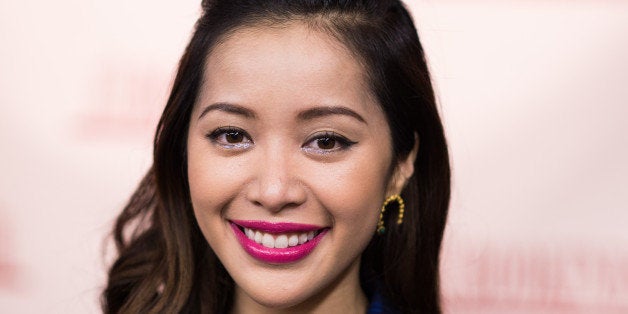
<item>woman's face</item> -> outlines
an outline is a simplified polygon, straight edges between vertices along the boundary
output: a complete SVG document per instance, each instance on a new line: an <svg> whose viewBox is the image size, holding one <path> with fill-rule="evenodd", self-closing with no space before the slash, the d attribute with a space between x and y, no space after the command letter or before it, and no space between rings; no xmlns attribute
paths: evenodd
<svg viewBox="0 0 628 314"><path fill-rule="evenodd" d="M374 234L382 201L387 194L398 192L400 184L389 181L392 158L390 132L384 114L369 90L363 69L346 48L332 37L298 24L284 26L239 29L213 49L207 60L203 85L191 117L188 141L188 175L194 214L205 237L236 283L236 299L243 298L264 306L283 307L293 306L327 293L344 293L357 285L360 255Z"/></svg>

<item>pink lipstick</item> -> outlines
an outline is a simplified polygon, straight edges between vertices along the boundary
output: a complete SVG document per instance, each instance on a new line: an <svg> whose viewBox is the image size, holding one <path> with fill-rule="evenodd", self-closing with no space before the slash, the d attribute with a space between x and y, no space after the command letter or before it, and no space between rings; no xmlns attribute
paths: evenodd
<svg viewBox="0 0 628 314"><path fill-rule="evenodd" d="M312 225L292 223L274 223L262 221L231 221L230 224L235 235L245 251L254 258L267 263L278 264L292 263L301 260L310 254L316 247L327 232L328 228Z"/></svg>

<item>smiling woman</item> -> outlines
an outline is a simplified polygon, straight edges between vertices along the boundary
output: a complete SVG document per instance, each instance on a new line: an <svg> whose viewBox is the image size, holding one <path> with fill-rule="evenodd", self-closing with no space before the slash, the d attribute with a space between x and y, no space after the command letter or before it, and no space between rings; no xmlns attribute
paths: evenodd
<svg viewBox="0 0 628 314"><path fill-rule="evenodd" d="M173 89L157 130L153 166L118 219L114 232L119 256L110 269L108 285L103 295L103 308L108 313L205 312L219 313L304 312L439 312L438 259L449 199L449 166L447 148L421 46L409 14L399 1L286 1L203 1L204 11L180 65ZM384 200L398 206L383 206Z"/></svg>

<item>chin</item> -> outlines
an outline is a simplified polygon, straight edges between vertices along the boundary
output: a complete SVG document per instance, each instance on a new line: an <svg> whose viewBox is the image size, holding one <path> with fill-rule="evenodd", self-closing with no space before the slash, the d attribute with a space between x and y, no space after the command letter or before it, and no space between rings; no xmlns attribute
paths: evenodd
<svg viewBox="0 0 628 314"><path fill-rule="evenodd" d="M343 284L358 276L360 259L356 258L346 266L336 269L324 261L313 256L315 260L311 263L306 263L299 265L287 265L283 267L260 269L254 266L250 269L246 266L240 269L245 271L237 273L234 278L236 285L236 300L245 302L261 308L280 310L292 309L298 312L311 312L319 304L332 297L338 289L344 290Z"/></svg>
<svg viewBox="0 0 628 314"><path fill-rule="evenodd" d="M298 287L294 286L290 287L283 285L250 284L245 286L239 286L240 291L238 293L241 295L235 297L246 298L260 306L270 309L287 309L302 306L317 298L318 292L316 288L311 285Z"/></svg>
<svg viewBox="0 0 628 314"><path fill-rule="evenodd" d="M294 295L278 295L270 290L259 295L251 299L261 305L267 308L278 309L286 309L297 306L305 302L308 298L305 296L296 294Z"/></svg>

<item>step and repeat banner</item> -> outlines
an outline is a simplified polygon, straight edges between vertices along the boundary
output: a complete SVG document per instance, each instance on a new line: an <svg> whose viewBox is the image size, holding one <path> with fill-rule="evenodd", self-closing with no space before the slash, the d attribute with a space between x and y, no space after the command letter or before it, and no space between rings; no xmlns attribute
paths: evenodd
<svg viewBox="0 0 628 314"><path fill-rule="evenodd" d="M453 172L453 198L442 254L442 285L446 313L628 313L628 41L628 1L500 1L408 0L427 55L451 149ZM180 58L200 9L200 1L0 1L0 313L96 313L111 253L107 237L114 219L150 165L152 136Z"/></svg>

